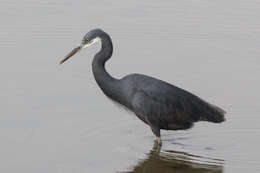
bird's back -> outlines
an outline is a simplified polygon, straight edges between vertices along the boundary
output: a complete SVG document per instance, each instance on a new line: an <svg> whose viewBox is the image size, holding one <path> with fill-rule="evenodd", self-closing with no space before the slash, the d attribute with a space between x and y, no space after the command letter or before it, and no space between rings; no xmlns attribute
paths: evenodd
<svg viewBox="0 0 260 173"><path fill-rule="evenodd" d="M148 118L153 123L161 128L170 128L170 123L182 124L186 125L188 123L190 126L193 122L200 121L208 121L218 123L224 121L224 117L225 111L218 107L208 103L203 100L197 96L187 91L170 84L161 80L151 77L145 75L137 74L131 74L122 79L122 80L125 85L127 89L127 100L131 100L130 101L127 106L141 119L145 122Z"/></svg>

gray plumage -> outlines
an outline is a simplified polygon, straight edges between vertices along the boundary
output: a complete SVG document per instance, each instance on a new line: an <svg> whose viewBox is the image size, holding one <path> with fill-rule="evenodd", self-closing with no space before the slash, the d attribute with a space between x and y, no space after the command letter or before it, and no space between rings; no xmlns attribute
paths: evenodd
<svg viewBox="0 0 260 173"><path fill-rule="evenodd" d="M81 46L73 50L61 63L62 63L84 46L89 44L97 38L101 38L102 45L101 49L95 56L92 63L92 69L96 81L106 96L124 106L136 114L137 117L150 126L154 134L158 137L160 137L160 129L171 130L182 130L191 128L194 122L201 121L207 121L217 123L223 122L225 119L224 117L225 111L218 107L207 103L197 96L189 92L158 79L140 74L131 74L126 76L121 79L116 79L109 75L105 69L105 63L112 55L113 51L113 47L111 39L109 35L100 29L94 29L87 33L83 38Z"/></svg>

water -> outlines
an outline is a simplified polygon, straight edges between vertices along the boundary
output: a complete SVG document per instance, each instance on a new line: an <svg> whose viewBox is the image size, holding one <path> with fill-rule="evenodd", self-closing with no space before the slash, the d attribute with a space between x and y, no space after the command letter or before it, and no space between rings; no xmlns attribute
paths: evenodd
<svg viewBox="0 0 260 173"><path fill-rule="evenodd" d="M0 75L2 83L0 87L1 103L0 128L0 172L15 172L74 172L135 172L178 172L182 173L211 172L221 173L260 172L259 142L260 104L259 86L260 66L259 54L260 36L260 3L255 0L206 1L202 0L182 1L98 1L46 0L48 1L30 0L0 0L1 23L0 32L0 48L1 54ZM227 111L227 120L224 124L198 123L191 130L174 132L162 131L163 148L160 154L153 150L153 136L149 128L132 115L120 109L104 96L94 80L91 70L91 59L101 46L99 45L89 48L61 66L57 64L69 50L78 45L86 32L97 27L101 28L111 35L114 45L114 56L107 64L108 71L115 77L121 77L132 72L136 72L154 76L191 91L204 99L221 107Z"/></svg>

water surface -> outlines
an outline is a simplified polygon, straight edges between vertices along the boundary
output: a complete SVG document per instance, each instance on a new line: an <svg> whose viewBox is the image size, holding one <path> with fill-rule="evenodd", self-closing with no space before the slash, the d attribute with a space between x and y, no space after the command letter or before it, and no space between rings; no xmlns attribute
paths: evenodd
<svg viewBox="0 0 260 173"><path fill-rule="evenodd" d="M7 172L96 172L178 172L182 173L211 172L221 173L260 172L259 142L260 124L260 99L259 90L260 62L259 58L260 52L260 3L255 0L244 1L240 0L220 1L213 2L201 0L187 1L130 1L93 1L51 0L44 1L34 0L0 0L1 25L0 30L0 48L1 54L0 75L2 83L0 87L1 103L0 128L0 172ZM154 76L190 91L208 101L221 107L227 111L227 120L224 124L197 123L193 129L186 131L162 131L163 146L160 154L153 149L153 136L149 128L141 122L133 115L119 109L105 97L95 82L91 70L91 62L93 55L99 50L100 45L94 46L76 56L60 67L58 63L65 54L80 43L81 39L86 32L97 27L101 28L111 35L114 45L114 56L107 64L108 71L114 76L119 78L127 74L135 72Z"/></svg>

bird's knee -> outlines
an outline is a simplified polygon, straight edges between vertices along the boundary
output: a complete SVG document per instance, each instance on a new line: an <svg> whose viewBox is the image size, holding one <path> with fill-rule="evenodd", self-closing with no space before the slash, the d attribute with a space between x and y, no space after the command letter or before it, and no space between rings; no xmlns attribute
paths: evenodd
<svg viewBox="0 0 260 173"><path fill-rule="evenodd" d="M151 125L151 129L153 133L156 137L160 137L160 128L152 126Z"/></svg>

